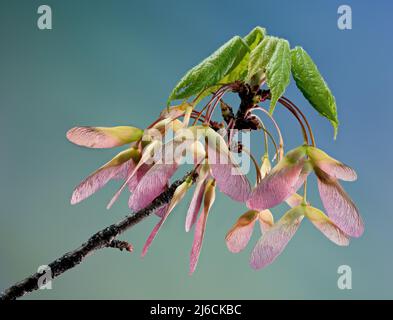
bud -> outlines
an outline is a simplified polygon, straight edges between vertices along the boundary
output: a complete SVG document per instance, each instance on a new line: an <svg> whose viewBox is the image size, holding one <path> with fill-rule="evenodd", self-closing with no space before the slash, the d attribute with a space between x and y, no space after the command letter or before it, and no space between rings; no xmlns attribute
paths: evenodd
<svg viewBox="0 0 393 320"><path fill-rule="evenodd" d="M271 170L271 164L268 156L266 155L264 155L262 159L262 163L260 171L261 173L261 178L263 179Z"/></svg>
<svg viewBox="0 0 393 320"><path fill-rule="evenodd" d="M215 184L215 179L211 179L207 181L205 190L204 195L204 212L209 212L209 211L213 204L215 200L215 188L216 182Z"/></svg>
<svg viewBox="0 0 393 320"><path fill-rule="evenodd" d="M234 119L234 114L232 108L227 104L221 100L220 101L220 106L222 115L225 122L230 123L228 122L232 119Z"/></svg>
<svg viewBox="0 0 393 320"><path fill-rule="evenodd" d="M188 177L184 182L177 187L170 202L167 210L165 214L168 215L174 208L184 197L189 188L191 187L193 182L191 177Z"/></svg>

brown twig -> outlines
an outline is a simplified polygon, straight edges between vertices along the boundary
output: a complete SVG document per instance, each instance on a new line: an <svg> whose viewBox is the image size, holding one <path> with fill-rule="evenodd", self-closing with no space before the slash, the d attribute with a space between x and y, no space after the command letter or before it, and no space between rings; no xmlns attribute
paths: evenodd
<svg viewBox="0 0 393 320"><path fill-rule="evenodd" d="M174 182L167 190L162 193L147 207L133 214L127 216L122 220L99 231L92 236L84 243L80 247L65 254L59 258L48 264L51 272L52 279L75 267L81 263L87 256L100 249L111 247L111 248L124 249L130 251L131 247L127 242L116 240L115 238L148 216L162 206L171 200L176 189L185 179L191 175L193 182L196 178L196 174L193 170L191 173L187 173L184 177ZM39 280L46 271L42 271L33 274L21 281L13 285L4 291L0 296L0 300L13 300L38 289Z"/></svg>

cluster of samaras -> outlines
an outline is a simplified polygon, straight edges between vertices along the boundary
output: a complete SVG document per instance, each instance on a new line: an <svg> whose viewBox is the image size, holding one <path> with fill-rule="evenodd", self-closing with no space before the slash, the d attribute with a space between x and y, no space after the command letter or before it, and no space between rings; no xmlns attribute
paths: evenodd
<svg viewBox="0 0 393 320"><path fill-rule="evenodd" d="M208 216L215 199L215 188L234 200L244 203L248 209L237 221L226 236L227 248L233 252L239 252L245 248L251 237L255 223L259 222L262 235L252 251L250 263L253 268L261 268L271 263L283 250L298 228L303 218L307 217L327 238L339 245L348 245L350 237L359 237L363 231L363 223L355 205L339 184L338 180L351 181L357 179L354 170L334 159L316 147L312 130L303 113L288 99L282 97L277 101L294 115L302 129L304 144L284 154L284 145L279 126L271 114L261 104L270 97L269 91L262 91L237 81L223 86L216 91L203 109L197 111L194 102L187 102L164 109L158 118L144 130L133 127L75 127L66 134L69 140L78 145L91 148L111 148L125 145L129 146L84 180L74 191L71 202L75 204L85 199L101 188L112 179L120 179L124 182L107 207L110 207L126 187L130 191L129 206L132 211L138 211L146 207L168 187L170 180L183 161L186 153L192 154L193 169L191 174L176 190L170 202L158 209L156 213L160 219L147 240L141 255L146 253L161 226L194 183L195 187L186 217L185 228L187 232L195 225L195 234L190 259L190 273L194 271L199 257ZM235 130L253 130L256 134L263 133L265 148L261 163L255 160L253 152L234 139ZM322 202L327 215L309 204L306 198L307 179L310 173L315 173ZM234 159L232 153L244 153L251 159L256 171L256 182L253 187ZM241 97L241 104L236 113L222 99L227 92L236 92ZM285 201L291 208L275 222L270 209ZM256 112L260 112L274 124L277 134L268 131ZM213 121L212 116L217 105L221 106L222 122ZM274 157L269 157L268 142L275 146ZM173 133L174 138L164 141L169 132ZM302 195L296 193L303 187ZM277 163L271 167L271 159Z"/></svg>
<svg viewBox="0 0 393 320"><path fill-rule="evenodd" d="M191 154L192 172L176 190L170 202L158 209L156 213L160 220L148 238L143 250L143 256L165 220L195 182L195 189L186 218L186 232L196 223L191 256L190 272L194 272L199 256L208 215L214 201L216 188L234 200L245 203L249 210L241 216L225 237L229 251L238 252L245 248L250 239L256 222L261 226L262 236L252 251L251 267L261 268L269 264L279 255L298 228L303 218L307 217L325 236L338 245L348 245L350 237L359 237L363 231L363 223L355 205L337 180L354 181L357 175L351 168L332 158L316 147L313 131L305 115L299 108L283 95L292 75L299 90L317 112L331 122L337 134L338 120L335 99L317 67L305 50L298 46L291 48L287 40L268 35L265 28L257 27L244 37L235 36L200 63L188 71L171 92L168 101L185 100L182 104L166 108L155 121L144 130L133 127L104 128L100 127L80 127L69 130L67 137L71 141L82 146L96 148L107 148L130 144L131 146L84 180L74 191L71 202L76 203L88 197L112 179L123 179L124 183L107 206L110 207L126 187L130 190L129 206L134 212L148 206L167 189L170 180L187 155ZM273 115L277 103L286 108L295 118L300 126L303 138L303 144L285 154L281 130ZM260 148L252 148L237 139L237 131L263 132L264 148L261 164L254 155ZM319 193L327 215L307 202L307 178L313 171L317 177ZM256 172L256 182L253 188L234 156L239 154L253 162ZM222 99L227 92L236 92L242 101L236 113ZM276 206L284 201L292 208L275 222L269 209ZM273 123L278 135L272 135L258 115L260 111ZM221 108L222 122L213 121L213 114L218 104ZM211 94L211 98L201 110L197 110L198 103ZM271 143L275 149L274 157L270 157L268 148ZM262 106L266 100L270 100L269 108ZM174 134L172 138L164 139L170 133ZM272 168L271 159L278 162ZM296 193L303 186L302 195ZM269 90L261 90L265 84ZM190 102L185 101L192 97L196 97Z"/></svg>

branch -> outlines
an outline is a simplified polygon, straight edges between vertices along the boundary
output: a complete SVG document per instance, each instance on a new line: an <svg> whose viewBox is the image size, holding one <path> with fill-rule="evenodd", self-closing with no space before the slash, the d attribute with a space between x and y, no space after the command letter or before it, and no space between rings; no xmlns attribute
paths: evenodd
<svg viewBox="0 0 393 320"><path fill-rule="evenodd" d="M122 220L99 231L92 236L78 248L65 254L48 265L52 273L52 280L68 270L73 268L80 264L90 254L100 249L107 248L116 248L122 250L132 251L132 246L126 242L114 239L124 232L135 225L155 211L163 205L170 202L177 187L184 182L187 177L191 175L194 182L197 175L194 171L188 173L182 178L176 181L165 191L155 198L151 204L145 208L133 214L127 216ZM43 275L45 271L35 273L5 290L0 296L0 300L13 300L37 289L39 280Z"/></svg>

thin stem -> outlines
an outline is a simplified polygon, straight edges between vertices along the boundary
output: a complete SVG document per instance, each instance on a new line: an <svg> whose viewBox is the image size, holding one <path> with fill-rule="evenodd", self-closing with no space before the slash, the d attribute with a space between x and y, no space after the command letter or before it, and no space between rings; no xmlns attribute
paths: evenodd
<svg viewBox="0 0 393 320"><path fill-rule="evenodd" d="M199 120L201 122L205 122L204 116L203 118L197 116L193 114L192 114L190 118L194 120L196 119L198 121Z"/></svg>
<svg viewBox="0 0 393 320"><path fill-rule="evenodd" d="M261 107L259 106L257 106L247 111L248 113L252 111L250 110L259 110L265 113L272 121L276 129L279 136L279 146L278 150L279 150L278 156L279 156L278 160L281 160L283 157L283 148L284 144L282 136L281 131L277 123L273 117L273 116L270 115L270 113ZM268 132L267 130L266 132Z"/></svg>
<svg viewBox="0 0 393 320"><path fill-rule="evenodd" d="M198 115L197 117L197 115L192 113L190 116L190 118L194 119L195 121L199 121L198 120L202 122L205 122L205 118L202 114L202 116ZM180 118L184 116L183 114L181 115L179 115L173 118L171 121L172 123L175 120Z"/></svg>
<svg viewBox="0 0 393 320"><path fill-rule="evenodd" d="M232 138L233 134L233 130L232 130L234 126L235 122L234 123L234 119L231 119L227 127L228 137L228 145L230 145Z"/></svg>
<svg viewBox="0 0 393 320"><path fill-rule="evenodd" d="M146 129L150 129L151 128L159 122L163 120L165 118L162 118L161 116L158 118L147 127Z"/></svg>
<svg viewBox="0 0 393 320"><path fill-rule="evenodd" d="M228 84L224 85L217 90L209 101L202 109L199 113L201 115L207 108L206 114L206 118L208 118L210 122L210 117L209 119L208 117L210 107L215 99L221 95L221 96L216 103L218 103L218 102L226 92L232 89L235 84L233 83ZM198 118L194 121L193 125L195 125L198 119L200 118ZM206 89L200 93L196 99L203 93ZM194 98L193 104L196 100Z"/></svg>
<svg viewBox="0 0 393 320"><path fill-rule="evenodd" d="M207 109L208 109L211 104L215 98L215 95L213 95L213 96L209 101L202 109L199 113L197 118L194 121L193 125L195 125L199 119L202 115L203 112ZM206 113L207 115L207 112ZM206 119L206 116L205 117Z"/></svg>
<svg viewBox="0 0 393 320"><path fill-rule="evenodd" d="M291 112L295 117L299 123L301 127L301 129L303 136L304 141L308 146L309 142L307 132L305 127L296 110L288 103L284 100L283 99L279 99L279 102Z"/></svg>
<svg viewBox="0 0 393 320"><path fill-rule="evenodd" d="M308 121L305 115L301 110L300 108L295 105L292 101L287 98L283 96L283 97L280 98L288 102L291 106L297 110L298 114L299 112L301 116L306 124L307 128L309 132L312 144L315 148L316 145L314 135L311 126Z"/></svg>
<svg viewBox="0 0 393 320"><path fill-rule="evenodd" d="M218 95L217 96L216 100L212 108L211 109L210 111L209 108L207 114L206 119L208 119L210 122L213 113L216 107L221 100L224 95L228 90L229 89L224 90L223 92Z"/></svg>
<svg viewBox="0 0 393 320"><path fill-rule="evenodd" d="M275 154L277 158L279 155L279 150L277 146L277 144L272 134L267 130L262 121L259 117L253 114L253 116L257 117L260 122L261 122L262 126L261 130L262 129L264 133L265 142L264 140L265 146L265 150L264 154L267 155L268 155L268 142L267 137L269 137L274 146L275 150ZM231 119L232 122L228 125L228 130L230 134L228 136L228 144L230 144L230 142L232 135L232 128L234 124L233 120Z"/></svg>
<svg viewBox="0 0 393 320"><path fill-rule="evenodd" d="M258 116L254 115L259 121L261 123L262 129L264 132L264 155L268 156L268 136L266 126L265 127L264 123Z"/></svg>
<svg viewBox="0 0 393 320"><path fill-rule="evenodd" d="M256 176L257 184L259 184L262 179L262 176L260 170L259 165L255 158L252 154L250 150L248 148L244 147L242 147L242 150L248 154L253 163L255 167L256 172Z"/></svg>
<svg viewBox="0 0 393 320"><path fill-rule="evenodd" d="M232 88L234 84L234 83L225 84L219 83L217 84L215 84L204 89L196 96L192 102L193 105L197 102L202 95L208 90L209 90L214 87L222 85L221 86L217 91L221 90L223 88Z"/></svg>
<svg viewBox="0 0 393 320"><path fill-rule="evenodd" d="M261 129L265 132L264 133L268 135L272 142L274 146L275 150L276 157L279 157L279 161L282 157L282 155L280 155L279 149L275 140L274 141L274 137L272 135L267 129L263 128ZM265 155L269 154L268 153L268 151L267 153L265 149Z"/></svg>
<svg viewBox="0 0 393 320"><path fill-rule="evenodd" d="M200 112L199 111L193 110L192 113L194 116L199 116L200 114ZM205 117L206 116L202 114L200 117L204 119Z"/></svg>

